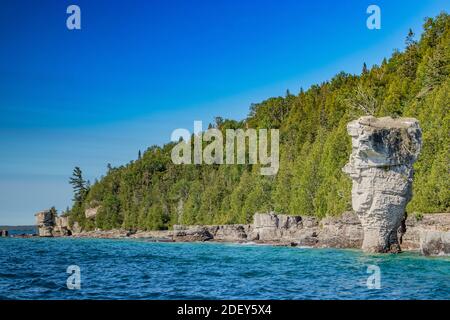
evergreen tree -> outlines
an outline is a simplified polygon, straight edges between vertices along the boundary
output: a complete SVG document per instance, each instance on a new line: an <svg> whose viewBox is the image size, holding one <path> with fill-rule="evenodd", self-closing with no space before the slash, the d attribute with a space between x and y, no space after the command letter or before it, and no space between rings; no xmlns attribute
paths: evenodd
<svg viewBox="0 0 450 320"><path fill-rule="evenodd" d="M75 167L73 171L72 177L70 177L69 182L72 186L74 190L74 196L73 201L76 203L81 203L84 201L87 191L86 181L83 178L81 169L79 167Z"/></svg>

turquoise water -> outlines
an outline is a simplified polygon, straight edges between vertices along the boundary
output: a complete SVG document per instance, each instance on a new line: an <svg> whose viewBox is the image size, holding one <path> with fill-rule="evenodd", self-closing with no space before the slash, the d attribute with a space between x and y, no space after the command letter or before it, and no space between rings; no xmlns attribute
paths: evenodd
<svg viewBox="0 0 450 320"><path fill-rule="evenodd" d="M0 238L0 299L450 299L450 257L426 258L414 253L405 253L398 255L367 255L357 250L318 249L211 243L157 243L135 240L75 239L66 238L54 239L33 238L28 239ZM79 265L81 272L81 289L69 290L66 285L67 276L66 270L69 265ZM381 272L380 290L367 288L367 265L377 265Z"/></svg>

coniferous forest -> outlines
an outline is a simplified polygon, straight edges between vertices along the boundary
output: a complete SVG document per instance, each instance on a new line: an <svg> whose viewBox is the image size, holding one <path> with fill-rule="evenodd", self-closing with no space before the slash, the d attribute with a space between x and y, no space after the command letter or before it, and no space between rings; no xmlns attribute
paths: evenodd
<svg viewBox="0 0 450 320"><path fill-rule="evenodd" d="M73 207L66 212L72 223L76 221L86 230L97 228L103 229L120 228L149 230L170 228L174 224L225 224L250 222L254 213L272 211L294 215L313 215L319 217L338 215L351 209L351 181L341 170L347 161L351 151L350 139L346 130L347 123L363 115L402 117L414 117L419 120L423 133L423 147L419 160L415 163L414 195L407 208L408 213L420 216L425 213L450 212L450 16L445 12L436 17L425 19L420 39L416 39L412 29L405 37L405 48L400 52L395 49L391 57L370 68L364 64L360 76L341 72L328 81L293 94L288 91L283 97L273 97L259 103L252 104L247 119L238 121L217 117L211 126L221 130L243 128L275 128L280 130L280 166L277 176L262 176L258 165L176 165L172 163L171 153L174 143L149 148L128 164L115 168L108 166L106 175L91 185L84 180L81 168L76 168L70 182L74 188ZM101 207L95 219L87 219L83 211L93 207Z"/></svg>

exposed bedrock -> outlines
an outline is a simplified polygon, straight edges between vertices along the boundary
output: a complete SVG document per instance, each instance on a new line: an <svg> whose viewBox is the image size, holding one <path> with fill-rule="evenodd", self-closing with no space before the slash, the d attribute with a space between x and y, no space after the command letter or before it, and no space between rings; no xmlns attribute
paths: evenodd
<svg viewBox="0 0 450 320"><path fill-rule="evenodd" d="M405 118L393 119L389 117L381 118L367 116L351 122L347 126L348 132L352 139L352 151L349 161L343 169L351 178L353 182L352 191L352 205L361 222L364 234L362 249L368 252L400 252L399 236L406 232L405 221L405 208L412 195L413 165L419 154L421 147L421 131L418 121L412 118Z"/></svg>
<svg viewBox="0 0 450 320"><path fill-rule="evenodd" d="M36 220L36 224L38 228L38 235L41 237L66 236L72 235L72 230L69 224L69 218L63 216L59 217L50 210L45 210L39 212L35 214Z"/></svg>
<svg viewBox="0 0 450 320"><path fill-rule="evenodd" d="M36 224L38 228L38 235L41 237L52 237L53 235L53 231L55 224L55 218L53 214L50 210L45 210L39 212L35 214L36 220Z"/></svg>
<svg viewBox="0 0 450 320"><path fill-rule="evenodd" d="M443 255L450 255L450 232L433 231L424 230L420 232L420 250L422 254L427 256L434 255L440 256Z"/></svg>

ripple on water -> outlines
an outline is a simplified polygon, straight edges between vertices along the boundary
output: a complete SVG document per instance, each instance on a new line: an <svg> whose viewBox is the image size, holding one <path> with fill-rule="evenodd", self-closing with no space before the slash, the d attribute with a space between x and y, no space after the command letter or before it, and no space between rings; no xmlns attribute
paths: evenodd
<svg viewBox="0 0 450 320"><path fill-rule="evenodd" d="M135 240L75 239L7 239L0 239L0 256L4 257L4 263L0 265L0 299L450 299L450 257L426 258L413 253L405 253L398 255L369 255L356 250L318 249L208 243L158 243ZM75 264L81 267L81 290L70 290L66 288L67 266ZM381 268L381 290L367 289L367 266L373 264Z"/></svg>

